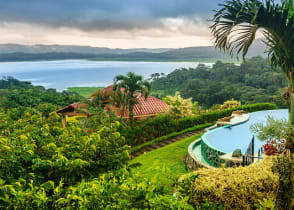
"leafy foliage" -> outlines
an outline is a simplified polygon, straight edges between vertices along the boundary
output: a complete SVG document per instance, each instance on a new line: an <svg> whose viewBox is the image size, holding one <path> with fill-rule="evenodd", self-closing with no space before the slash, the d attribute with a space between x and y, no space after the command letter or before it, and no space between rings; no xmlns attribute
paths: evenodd
<svg viewBox="0 0 294 210"><path fill-rule="evenodd" d="M125 143L124 137L121 137L117 130L119 124L115 123L107 127L102 127L99 131L88 134L78 127L72 126L66 129L62 129L58 115L52 114L48 118L42 118L38 112L27 110L22 118L15 121L7 116L0 133L4 134L1 138L0 155L1 163L0 178L9 181L15 180L21 177L25 179L30 177L32 173L38 179L38 183L50 180L57 182L62 178L65 184L70 184L78 182L83 178L88 178L95 177L99 174L111 170L118 169L123 166L129 158L128 151L129 147Z"/></svg>
<svg viewBox="0 0 294 210"><path fill-rule="evenodd" d="M136 74L132 72L128 72L126 76L122 75L119 75L114 78L114 85L113 89L117 91L118 93L122 91L122 92L127 96L123 98L126 103L128 106L129 115L129 119L131 124L131 126L133 126L134 106L138 103L137 98L138 95L142 95L146 99L150 93L151 89L151 85L147 80L143 80L143 77Z"/></svg>
<svg viewBox="0 0 294 210"><path fill-rule="evenodd" d="M192 97L194 101L198 101L200 106L204 109L212 106L216 104L223 104L224 102L233 98L243 104L248 104L268 102L275 103L280 106L286 106L285 102L281 95L281 88L287 86L287 82L282 74L272 70L272 69L267 60L260 57L255 57L247 60L240 65L236 65L228 63L216 62L212 68L200 64L197 68L187 68L178 69L163 77L153 80L152 85L152 95L159 97L164 97L167 95L174 95L176 91L180 91L181 96L184 98L188 98Z"/></svg>
<svg viewBox="0 0 294 210"><path fill-rule="evenodd" d="M25 82L17 80L11 77L4 77L0 82L0 97L1 101L0 105L6 110L13 108L24 107L36 107L42 104L50 104L58 106L66 106L72 103L82 100L82 97L75 93L70 93L66 91L58 92L54 89L46 89L41 86L34 86L29 82Z"/></svg>
<svg viewBox="0 0 294 210"><path fill-rule="evenodd" d="M280 210L281 209L291 209L291 205L294 194L294 182L293 180L294 176L293 170L294 172L294 158L292 154L290 154L290 151L286 151L285 153L278 156L274 162L272 169L273 171L279 175L279 183L276 196L276 209Z"/></svg>
<svg viewBox="0 0 294 210"><path fill-rule="evenodd" d="M193 106L192 103L192 98L187 99L183 99L178 91L177 93L176 91L175 96L168 96L164 98L164 100L168 105L169 109L169 113L172 117L176 119L183 118L190 116L193 114L192 111Z"/></svg>
<svg viewBox="0 0 294 210"><path fill-rule="evenodd" d="M250 130L254 133L257 133L257 135L260 140L277 139L285 138L288 127L287 121L285 119L277 120L274 118L270 116L267 116L266 119L266 124L262 123L257 123L250 126Z"/></svg>
<svg viewBox="0 0 294 210"><path fill-rule="evenodd" d="M260 29L264 36L264 42L267 46L267 50L270 63L274 67L278 67L287 79L289 84L291 103L289 122L294 126L294 44L294 19L293 0L284 0L279 4L275 3L275 1L269 0L262 1L258 0L231 0L219 5L222 7L217 11L213 18L212 33L215 39L215 45L216 47L228 52L232 55L236 52L238 54L242 52L243 58L247 53L249 48L255 39L257 31Z"/></svg>
<svg viewBox="0 0 294 210"><path fill-rule="evenodd" d="M270 158L269 158L260 163L251 165L247 167L229 168L205 169L200 169L189 175L183 177L178 189L182 196L189 196L189 202L195 206L197 206L206 201L211 204L213 203L219 205L223 203L226 209L250 209L261 200L265 198L270 199L274 199L278 183L278 176L271 171L272 162Z"/></svg>

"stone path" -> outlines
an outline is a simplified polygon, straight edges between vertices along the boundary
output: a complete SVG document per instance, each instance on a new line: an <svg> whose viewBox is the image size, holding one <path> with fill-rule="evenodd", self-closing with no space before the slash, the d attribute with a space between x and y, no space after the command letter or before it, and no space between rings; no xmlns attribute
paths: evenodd
<svg viewBox="0 0 294 210"><path fill-rule="evenodd" d="M151 151L168 145L189 137L194 135L199 134L203 132L203 130L197 130L199 131L194 131L185 133L177 136L171 137L162 141L155 143L149 146L143 148L131 154L131 158L133 159L139 156Z"/></svg>

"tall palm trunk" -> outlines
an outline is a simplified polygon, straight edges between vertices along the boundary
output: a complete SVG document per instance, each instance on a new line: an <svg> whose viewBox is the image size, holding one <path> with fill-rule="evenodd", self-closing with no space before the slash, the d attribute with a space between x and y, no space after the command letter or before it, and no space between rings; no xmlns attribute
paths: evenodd
<svg viewBox="0 0 294 210"><path fill-rule="evenodd" d="M294 94L292 90L291 89L290 97L290 101L289 120L290 125L293 125L294 127Z"/></svg>
<svg viewBox="0 0 294 210"><path fill-rule="evenodd" d="M130 125L133 129L134 125L134 110L133 112L134 107L135 106L131 105L129 107L129 115Z"/></svg>

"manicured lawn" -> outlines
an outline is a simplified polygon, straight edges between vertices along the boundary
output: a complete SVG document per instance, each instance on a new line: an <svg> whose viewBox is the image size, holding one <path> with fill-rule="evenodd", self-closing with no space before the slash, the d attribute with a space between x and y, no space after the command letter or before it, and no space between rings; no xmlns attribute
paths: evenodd
<svg viewBox="0 0 294 210"><path fill-rule="evenodd" d="M186 166L183 162L183 157L187 154L187 150L190 143L197 139L201 137L202 134L198 134L169 145L147 153L138 157L134 159L130 162L131 164L138 163L142 164L142 165L132 170L138 173L142 176L150 178L158 178L159 185L165 185L168 189L172 190L172 183L173 183L172 179L178 179L182 175L189 172ZM168 174L165 174L168 167ZM170 180L169 175L171 178Z"/></svg>
<svg viewBox="0 0 294 210"><path fill-rule="evenodd" d="M101 87L69 87L67 90L70 92L75 92L82 96L87 98L88 97L93 93L98 90L100 89L104 89Z"/></svg>

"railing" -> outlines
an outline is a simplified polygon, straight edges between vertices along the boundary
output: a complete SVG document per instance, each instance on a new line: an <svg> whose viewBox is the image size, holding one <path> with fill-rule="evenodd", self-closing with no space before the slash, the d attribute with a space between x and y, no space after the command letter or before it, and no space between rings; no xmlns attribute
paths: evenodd
<svg viewBox="0 0 294 210"><path fill-rule="evenodd" d="M262 159L262 157L260 157L264 154L264 150L263 145L258 151L258 160Z"/></svg>
<svg viewBox="0 0 294 210"><path fill-rule="evenodd" d="M245 154L243 156L243 161L242 165L245 166L247 166L253 163L254 163L254 158L259 158L257 159L259 160L263 158L261 157L264 152L263 145L262 147L258 149L258 156L256 157L254 155L254 143L255 141L254 136L253 136L251 141L247 149Z"/></svg>
<svg viewBox="0 0 294 210"><path fill-rule="evenodd" d="M254 135L247 149L245 154L243 156L243 164L241 165L246 166L252 164L254 161Z"/></svg>

